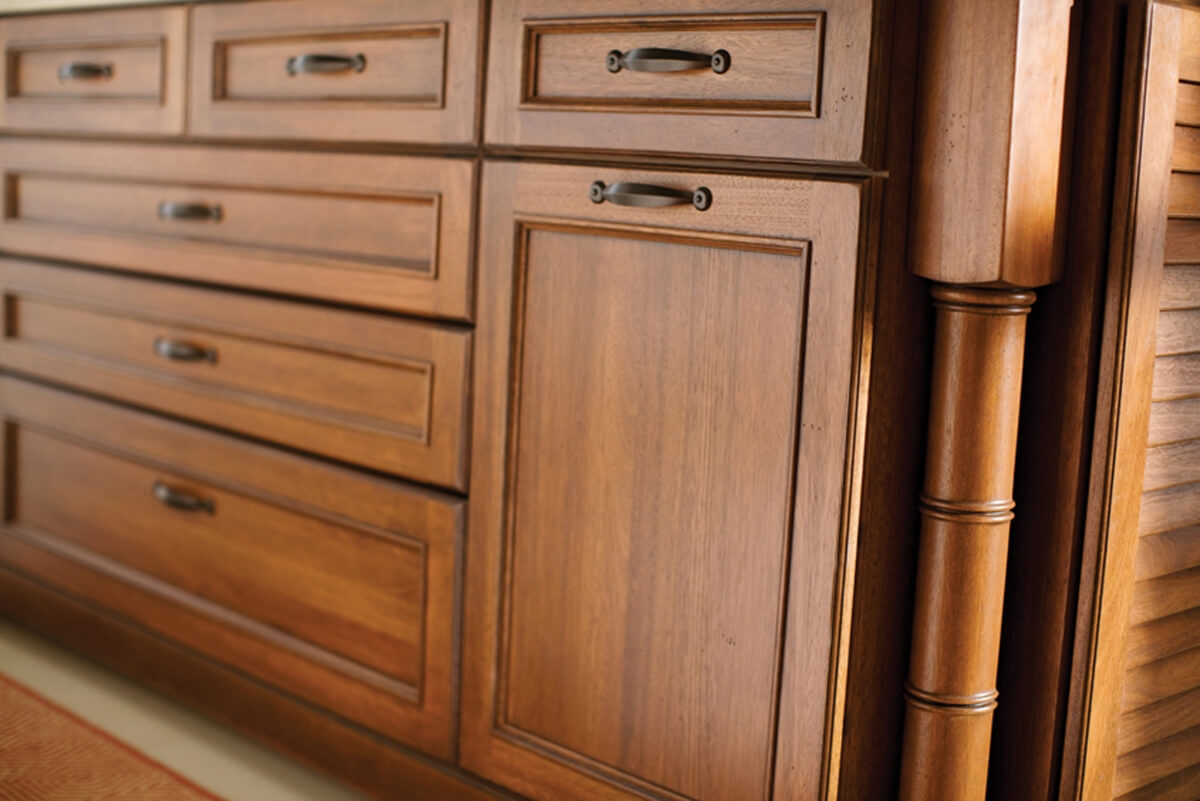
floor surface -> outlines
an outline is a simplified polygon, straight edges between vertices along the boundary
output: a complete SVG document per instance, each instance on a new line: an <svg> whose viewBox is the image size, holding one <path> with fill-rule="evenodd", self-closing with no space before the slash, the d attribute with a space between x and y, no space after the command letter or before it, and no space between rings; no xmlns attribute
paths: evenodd
<svg viewBox="0 0 1200 801"><path fill-rule="evenodd" d="M228 801L367 801L364 797L229 730L207 720L108 671L0 619L0 671L5 674Z"/></svg>

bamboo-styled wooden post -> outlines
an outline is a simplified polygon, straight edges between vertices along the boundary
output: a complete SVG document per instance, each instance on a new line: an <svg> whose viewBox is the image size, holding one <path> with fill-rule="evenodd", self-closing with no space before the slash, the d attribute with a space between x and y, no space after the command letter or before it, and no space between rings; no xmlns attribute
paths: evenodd
<svg viewBox="0 0 1200 801"><path fill-rule="evenodd" d="M900 794L901 801L984 801L998 661L1020 398L1025 322L1036 297L1030 289L1055 281L1062 118L1071 0L926 0L923 15L910 258L914 272L935 281L932 292L937 314L925 484L921 503L922 519Z"/></svg>

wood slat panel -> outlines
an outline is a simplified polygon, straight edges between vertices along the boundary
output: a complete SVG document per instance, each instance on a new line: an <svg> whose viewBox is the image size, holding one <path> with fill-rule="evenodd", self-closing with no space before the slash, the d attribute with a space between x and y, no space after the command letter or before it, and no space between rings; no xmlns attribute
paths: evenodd
<svg viewBox="0 0 1200 801"><path fill-rule="evenodd" d="M1148 444L1153 446L1192 439L1200 428L1200 399L1193 398L1155 403L1151 407L1148 437Z"/></svg>
<svg viewBox="0 0 1200 801"><path fill-rule="evenodd" d="M1171 444L1152 447L1147 450L1144 483L1144 490L1148 492L1188 483L1200 481L1200 440L1188 440Z"/></svg>
<svg viewBox="0 0 1200 801"><path fill-rule="evenodd" d="M1166 264L1200 264L1200 220L1173 219L1168 222L1164 256ZM1194 130L1181 128L1181 132ZM1199 134L1200 129L1195 129Z"/></svg>
<svg viewBox="0 0 1200 801"><path fill-rule="evenodd" d="M1118 725L1118 741L1122 753L1131 753L1141 748L1200 725L1200 688L1193 688L1188 691L1141 708L1123 713L1120 717Z"/></svg>
<svg viewBox="0 0 1200 801"><path fill-rule="evenodd" d="M1193 609L1181 614L1131 627L1127 636L1126 663L1127 670L1190 650L1200 645L1200 609Z"/></svg>
<svg viewBox="0 0 1200 801"><path fill-rule="evenodd" d="M1200 129L1182 126L1178 126L1176 130L1172 160L1173 169L1191 171L1200 170Z"/></svg>
<svg viewBox="0 0 1200 801"><path fill-rule="evenodd" d="M1200 606L1200 568L1136 582L1130 620L1132 624L1142 623L1180 613ZM1200 641L1200 629L1196 633Z"/></svg>
<svg viewBox="0 0 1200 801"><path fill-rule="evenodd" d="M1176 108L1176 121L1183 125L1200 126L1200 85L1180 82Z"/></svg>
<svg viewBox="0 0 1200 801"><path fill-rule="evenodd" d="M1169 266L1164 269L1162 280L1160 298L1160 308L1165 309L1195 308L1200 307L1200 266Z"/></svg>
<svg viewBox="0 0 1200 801"><path fill-rule="evenodd" d="M1200 766L1193 766L1152 784L1120 797L1117 801L1194 801L1200 797Z"/></svg>
<svg viewBox="0 0 1200 801"><path fill-rule="evenodd" d="M1137 580L1149 579L1200 566L1200 527L1195 526L1141 538L1138 542L1135 573Z"/></svg>
<svg viewBox="0 0 1200 801"><path fill-rule="evenodd" d="M1128 671L1123 689L1122 708L1127 711L1137 709L1189 691L1196 687L1200 669L1200 646L1141 666Z"/></svg>
<svg viewBox="0 0 1200 801"><path fill-rule="evenodd" d="M1185 485L1175 488L1146 493L1143 498L1139 529L1144 536L1200 524L1200 485Z"/></svg>
<svg viewBox="0 0 1200 801"><path fill-rule="evenodd" d="M1182 27L1180 41L1180 55L1179 78L1182 81L1200 82L1200 16L1192 13L1182 14Z"/></svg>
<svg viewBox="0 0 1200 801"><path fill-rule="evenodd" d="M1200 174L1174 172L1171 176L1169 186L1169 212L1170 216L1200 217Z"/></svg>
<svg viewBox="0 0 1200 801"><path fill-rule="evenodd" d="M1200 395L1200 354L1185 354L1185 355L1157 357L1154 367L1153 401L1167 400Z"/></svg>
<svg viewBox="0 0 1200 801"><path fill-rule="evenodd" d="M1196 765L1200 760L1200 727L1194 727L1150 746L1118 757L1114 785L1114 795L1119 796Z"/></svg>
<svg viewBox="0 0 1200 801"><path fill-rule="evenodd" d="M1200 309L1162 311L1159 316L1157 339L1157 355L1177 355L1200 352Z"/></svg>

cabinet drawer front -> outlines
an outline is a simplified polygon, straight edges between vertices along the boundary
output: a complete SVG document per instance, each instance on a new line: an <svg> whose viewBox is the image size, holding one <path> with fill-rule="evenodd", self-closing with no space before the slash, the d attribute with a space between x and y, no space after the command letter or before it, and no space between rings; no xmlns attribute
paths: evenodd
<svg viewBox="0 0 1200 801"><path fill-rule="evenodd" d="M655 7L631 0L591 0L565 8L548 0L522 0L493 7L487 138L491 144L661 151L718 155L856 162L864 160L872 4L846 0L829 0L819 9L801 5L791 12L774 2L733 3L709 0L683 16L667 6Z"/></svg>
<svg viewBox="0 0 1200 801"><path fill-rule="evenodd" d="M453 578L459 514L458 502L369 479L134 412L7 378L0 380L7 460L4 533L0 537L0 558L59 586L357 722L439 755L448 753Z"/></svg>
<svg viewBox="0 0 1200 801"><path fill-rule="evenodd" d="M96 273L0 259L5 338L0 343L0 362L4 367L346 461L458 489L464 489L463 439L470 333L439 326Z"/></svg>
<svg viewBox="0 0 1200 801"><path fill-rule="evenodd" d="M545 801L656 799L711 801L817 797L837 751L838 648L846 618L837 583L850 561L845 510L852 473L858 336L860 185L594 167L493 163L485 167L473 435L461 756L465 766L523 794Z"/></svg>
<svg viewBox="0 0 1200 801"><path fill-rule="evenodd" d="M0 127L15 130L91 131L117 133L183 134L186 9L176 7L0 20L0 40L5 50L0 72L6 92L0 111Z"/></svg>
<svg viewBox="0 0 1200 801"><path fill-rule="evenodd" d="M601 21L571 20L550 24L531 24L525 33L530 39L530 67L522 93L523 107L552 106L606 107L613 110L638 111L650 106L714 113L729 112L746 114L780 112L812 116L817 108L822 15L818 14L766 15L718 15L708 22L694 22L691 17ZM646 54L647 49L678 50L699 58L695 64L677 61L670 53Z"/></svg>
<svg viewBox="0 0 1200 801"><path fill-rule="evenodd" d="M437 316L466 318L470 307L469 243L473 165L463 161L359 155L312 154L11 140L0 144L6 189L0 233L0 247L13 252L50 257Z"/></svg>
<svg viewBox="0 0 1200 801"><path fill-rule="evenodd" d="M473 141L480 8L472 1L394 3L388 0L333 4L319 0L278 0L274 2L202 5L193 11L192 129L196 134L280 138L469 143Z"/></svg>

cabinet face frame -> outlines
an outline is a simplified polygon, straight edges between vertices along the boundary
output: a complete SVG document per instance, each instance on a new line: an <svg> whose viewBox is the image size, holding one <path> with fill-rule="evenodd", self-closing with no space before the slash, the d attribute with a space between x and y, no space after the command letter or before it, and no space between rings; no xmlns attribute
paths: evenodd
<svg viewBox="0 0 1200 801"><path fill-rule="evenodd" d="M791 505L791 541L781 667L776 678L779 695L775 754L763 754L769 764L766 788L778 797L835 798L854 565L871 325L867 312L873 286L861 237L865 183L845 183L493 162L486 165L483 180L473 438L464 632L461 747L465 767L537 799L577 799L686 798L672 792L604 777L515 740L495 726L500 627L511 470L510 438L514 349L521 341L514 303L522 231L535 227L623 231L628 237L710 239L724 248L776 246L785 239L810 257L799 418L792 418L800 438ZM663 215L663 210L592 204L586 191L593 180L710 187L714 198L712 209L685 217Z"/></svg>

